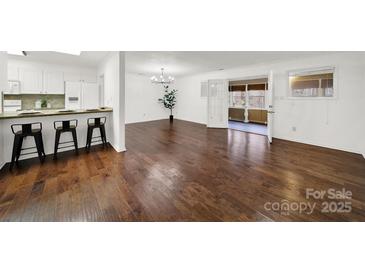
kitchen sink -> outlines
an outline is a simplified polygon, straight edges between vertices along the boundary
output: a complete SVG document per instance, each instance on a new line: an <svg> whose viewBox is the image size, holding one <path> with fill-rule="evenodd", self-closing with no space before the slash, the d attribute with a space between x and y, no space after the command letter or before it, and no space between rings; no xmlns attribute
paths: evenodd
<svg viewBox="0 0 365 274"><path fill-rule="evenodd" d="M19 111L18 115L28 115L41 113L41 111L33 110L25 110L23 111Z"/></svg>
<svg viewBox="0 0 365 274"><path fill-rule="evenodd" d="M58 112L62 113L71 112L75 112L75 110L63 109L65 110L58 110Z"/></svg>

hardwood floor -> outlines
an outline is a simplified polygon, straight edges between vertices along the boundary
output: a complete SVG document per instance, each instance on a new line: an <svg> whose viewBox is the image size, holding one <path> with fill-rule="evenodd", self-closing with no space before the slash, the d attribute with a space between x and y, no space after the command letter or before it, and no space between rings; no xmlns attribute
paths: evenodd
<svg viewBox="0 0 365 274"><path fill-rule="evenodd" d="M10 172L6 167L0 173L0 221L272 221L365 221L365 160L359 155L275 139L272 146L267 144L266 137L234 130L216 129L208 129L202 125L176 120L171 126L167 120L126 125L126 137L127 153L117 153L111 148L94 147L89 154L82 152L78 157L71 152L62 153L55 162L50 155L42 166L36 159L21 162L21 167ZM312 214L301 213L294 207L287 212L281 212L265 207L267 201L272 204L285 201L295 203L318 202L315 198L306 199L306 188L318 190L334 189L339 190L345 189L352 192L351 206L352 210L348 213L321 213L321 199Z"/></svg>

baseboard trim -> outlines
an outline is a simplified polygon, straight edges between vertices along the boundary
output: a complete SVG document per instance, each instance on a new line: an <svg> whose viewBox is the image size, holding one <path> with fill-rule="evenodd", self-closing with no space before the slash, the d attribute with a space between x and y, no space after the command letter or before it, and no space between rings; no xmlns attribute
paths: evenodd
<svg viewBox="0 0 365 274"><path fill-rule="evenodd" d="M321 148L333 150L349 153L354 154L361 155L365 157L364 154L362 154L356 151L353 151L344 149L331 146L326 146L319 144L308 142L301 142L296 140L290 139L281 138L277 137L273 137L273 140L280 140L288 142L291 142L303 145L307 145Z"/></svg>
<svg viewBox="0 0 365 274"><path fill-rule="evenodd" d="M349 150L347 149L330 146L327 146L322 144L318 144L310 142L303 142L293 139L284 138L280 137L273 137L273 140L276 139L292 142L302 144L314 146L323 148L341 151L345 152L350 153L361 155L365 158L365 154L363 154L358 151ZM206 126L206 124L194 121L192 121L177 117L176 120L179 120L196 124ZM249 134L256 134L254 133L246 132ZM260 136L264 136L266 135L262 135Z"/></svg>
<svg viewBox="0 0 365 274"><path fill-rule="evenodd" d="M115 151L119 153L124 152L127 150L126 147L124 147L120 149L116 148L113 144L110 144L111 146Z"/></svg>
<svg viewBox="0 0 365 274"><path fill-rule="evenodd" d="M143 123L158 121L167 120L170 118L158 118L160 119L155 119L140 121L130 122L126 122L125 125L129 125Z"/></svg>
<svg viewBox="0 0 365 274"><path fill-rule="evenodd" d="M200 125L207 126L207 123L203 123L195 121L189 120L178 118L174 118L174 120L177 120L187 122L196 124Z"/></svg>

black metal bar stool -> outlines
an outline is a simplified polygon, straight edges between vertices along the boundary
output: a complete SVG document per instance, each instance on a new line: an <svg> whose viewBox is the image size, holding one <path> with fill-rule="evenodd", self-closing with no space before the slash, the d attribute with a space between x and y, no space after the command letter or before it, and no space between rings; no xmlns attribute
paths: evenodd
<svg viewBox="0 0 365 274"><path fill-rule="evenodd" d="M14 135L14 139L12 155L10 170L12 169L15 162L18 164L19 157L30 154L38 153L39 160L43 163L45 156L43 141L42 134L42 123L36 122L37 123L21 124L15 124L11 125L11 129ZM24 138L28 137L33 135L35 142L36 146L32 147L22 148ZM22 153L22 151L28 150L36 148L38 150L33 152Z"/></svg>
<svg viewBox="0 0 365 274"><path fill-rule="evenodd" d="M104 148L107 144L105 129L106 117L99 117L97 118L88 118L87 123L88 124L87 135L86 150L90 152L91 143L102 142ZM93 131L95 128L99 128L100 132L100 136L97 136L93 137ZM97 140L95 140L97 138L101 138Z"/></svg>
<svg viewBox="0 0 365 274"><path fill-rule="evenodd" d="M74 147L77 154L78 152L78 146L76 129L78 124L78 120L76 119L72 119L74 120L54 121L54 127L56 131L55 137L54 158L55 159L57 159L57 153L58 149L61 149L70 147ZM61 134L65 132L70 132L72 133L73 141L60 142L60 138ZM59 145L70 144L70 143L74 143L71 145L67 145L59 147Z"/></svg>

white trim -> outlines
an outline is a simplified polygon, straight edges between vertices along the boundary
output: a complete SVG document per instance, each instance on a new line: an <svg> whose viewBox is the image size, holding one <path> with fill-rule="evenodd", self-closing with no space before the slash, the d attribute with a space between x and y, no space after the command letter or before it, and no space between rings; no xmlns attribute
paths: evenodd
<svg viewBox="0 0 365 274"><path fill-rule="evenodd" d="M315 146L320 147L347 152L352 153L359 155L359 154L364 156L365 155L358 151L337 146L329 145L326 143L319 143L321 142L316 143L314 142L301 140L294 137L290 137L278 135L273 135L273 138L280 139L288 141Z"/></svg>
<svg viewBox="0 0 365 274"><path fill-rule="evenodd" d="M116 152L121 153L119 152L123 152L127 150L126 147L124 147L120 149L114 146L113 144L109 143L113 148Z"/></svg>
<svg viewBox="0 0 365 274"><path fill-rule="evenodd" d="M318 73L319 72L333 71L337 68L336 67L335 65L327 65L329 66L315 67L311 67L300 69L295 69L288 71L290 75L290 73L291 73L295 75L314 75Z"/></svg>
<svg viewBox="0 0 365 274"><path fill-rule="evenodd" d="M193 123L201 125L205 125L206 127L207 123L208 122L199 122L195 120L191 120L183 118L182 118L177 117L173 119L178 120L180 120L181 121Z"/></svg>
<svg viewBox="0 0 365 274"><path fill-rule="evenodd" d="M125 122L125 125L140 123L150 122L164 120L168 120L169 118L170 117L165 117L163 118L154 118L150 119L142 120L135 121ZM174 116L175 117L177 117L176 113Z"/></svg>
<svg viewBox="0 0 365 274"><path fill-rule="evenodd" d="M365 159L365 153L361 155L364 157Z"/></svg>
<svg viewBox="0 0 365 274"><path fill-rule="evenodd" d="M226 79L229 81L238 81L243 80L241 81L249 80L253 80L266 78L267 80L268 76L268 72L267 74L263 74L254 76L240 77Z"/></svg>
<svg viewBox="0 0 365 274"><path fill-rule="evenodd" d="M0 164L0 172L6 164L5 162L4 162Z"/></svg>
<svg viewBox="0 0 365 274"><path fill-rule="evenodd" d="M288 138L287 136L275 135L273 133L273 139L279 139L304 144L330 149L348 152L350 153L359 154L363 156L365 159L365 153L362 153L358 151L349 149L347 148L332 146L325 143L318 143L305 141L297 139L294 137L290 137ZM179 120L183 121L197 124L202 125L206 125L206 123L196 121L183 118L176 118L176 120ZM262 135L260 136L264 136L266 135Z"/></svg>

